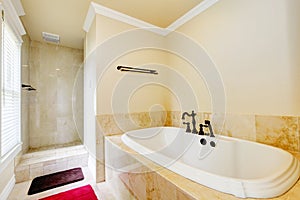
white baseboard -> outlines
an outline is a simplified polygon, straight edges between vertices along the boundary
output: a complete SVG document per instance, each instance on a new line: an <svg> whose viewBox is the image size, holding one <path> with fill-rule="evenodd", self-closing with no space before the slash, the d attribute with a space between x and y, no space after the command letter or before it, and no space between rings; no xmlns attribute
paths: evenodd
<svg viewBox="0 0 300 200"><path fill-rule="evenodd" d="M15 184L15 175L13 175L9 182L7 184L4 189L0 195L0 199L3 200L7 199L10 194L12 191Z"/></svg>

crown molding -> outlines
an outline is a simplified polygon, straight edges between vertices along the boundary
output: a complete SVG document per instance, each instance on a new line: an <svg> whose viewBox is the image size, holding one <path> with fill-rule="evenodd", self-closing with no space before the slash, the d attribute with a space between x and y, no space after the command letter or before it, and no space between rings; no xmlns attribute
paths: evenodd
<svg viewBox="0 0 300 200"><path fill-rule="evenodd" d="M205 0L203 1L195 7L193 8L185 14L170 25L167 28L168 30L173 31L175 30L201 13L206 10L213 5L219 1L220 0Z"/></svg>
<svg viewBox="0 0 300 200"><path fill-rule="evenodd" d="M12 4L13 4L16 11L19 17L20 16L24 16L25 14L25 12L23 6L21 2L21 0L11 0Z"/></svg>
<svg viewBox="0 0 300 200"><path fill-rule="evenodd" d="M117 20L128 24L139 28L147 29L152 32L163 35L165 34L166 30L157 26L151 24L135 18L122 13L103 6L93 2L91 2L87 16L83 28L87 33L93 21L96 14L98 14Z"/></svg>
<svg viewBox="0 0 300 200"><path fill-rule="evenodd" d="M83 28L85 32L88 32L96 15L97 14L98 14L117 20L131 25L140 28L153 32L160 35L165 36L169 34L171 32L175 30L187 22L219 1L220 0L204 0L204 1L200 3L200 4L193 8L184 15L178 19L166 28L162 28L154 25L135 18L119 12L103 6L98 4L94 2L91 2L86 18L84 24Z"/></svg>
<svg viewBox="0 0 300 200"><path fill-rule="evenodd" d="M1 9L3 9L5 13L5 19L11 27L13 30L17 35L19 40L22 41L21 36L26 34L26 32L21 21L17 12L13 4L10 0L2 0L1 7Z"/></svg>

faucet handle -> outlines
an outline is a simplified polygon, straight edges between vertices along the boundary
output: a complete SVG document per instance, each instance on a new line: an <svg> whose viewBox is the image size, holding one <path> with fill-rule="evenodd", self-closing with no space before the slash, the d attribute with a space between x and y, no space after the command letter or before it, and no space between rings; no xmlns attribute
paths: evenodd
<svg viewBox="0 0 300 200"><path fill-rule="evenodd" d="M186 132L189 133L191 132L190 126L190 122L183 122L184 125L187 125Z"/></svg>
<svg viewBox="0 0 300 200"><path fill-rule="evenodd" d="M205 135L203 128L204 126L205 125L201 124L198 126L200 127L199 131L199 135Z"/></svg>
<svg viewBox="0 0 300 200"><path fill-rule="evenodd" d="M209 129L210 133L210 137L215 137L213 131L211 124L212 123L208 120L205 120L205 123Z"/></svg>

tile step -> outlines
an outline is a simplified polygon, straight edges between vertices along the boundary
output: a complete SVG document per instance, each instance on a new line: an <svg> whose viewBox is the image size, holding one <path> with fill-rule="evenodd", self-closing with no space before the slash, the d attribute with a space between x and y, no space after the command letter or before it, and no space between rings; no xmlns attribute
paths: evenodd
<svg viewBox="0 0 300 200"><path fill-rule="evenodd" d="M88 162L88 153L83 145L76 145L78 146L67 147L49 150L41 151L30 153L24 154L21 158L20 162L15 169L16 182L18 183L30 180L36 177L52 173L77 167L83 167L87 166Z"/></svg>

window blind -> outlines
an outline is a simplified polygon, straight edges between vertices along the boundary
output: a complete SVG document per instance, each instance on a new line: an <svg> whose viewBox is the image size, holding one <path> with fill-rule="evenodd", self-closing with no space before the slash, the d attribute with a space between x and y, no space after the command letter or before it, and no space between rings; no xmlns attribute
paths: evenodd
<svg viewBox="0 0 300 200"><path fill-rule="evenodd" d="M20 67L20 45L13 32L6 23L2 22L2 58L1 81L1 141L1 157L8 153L15 147L19 144L20 140L20 120L21 114L20 105L21 101L20 74L21 76Z"/></svg>

